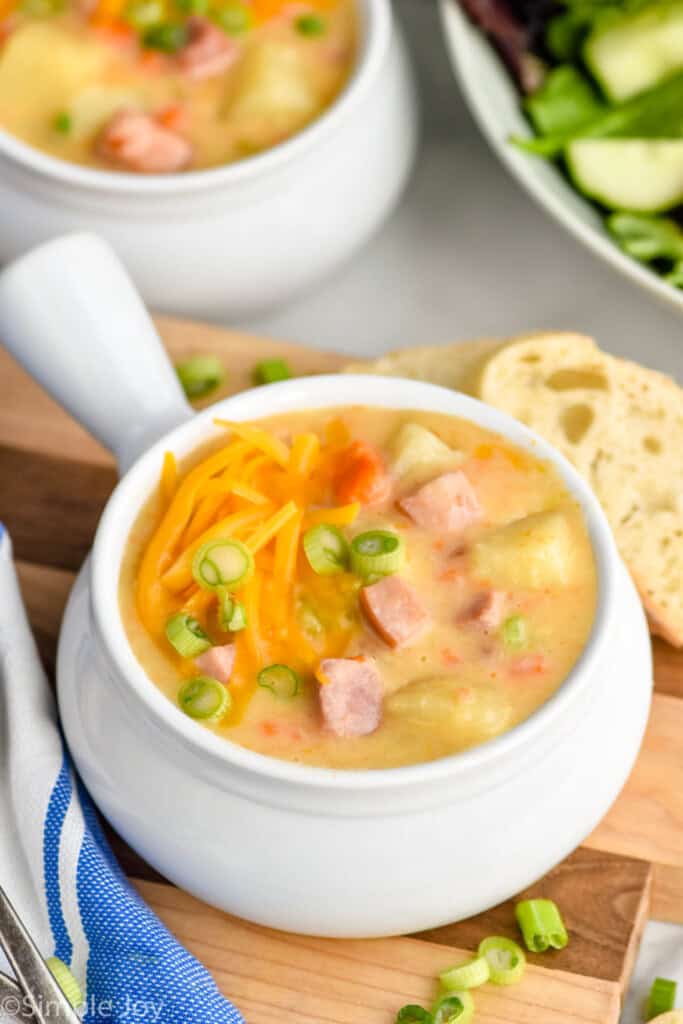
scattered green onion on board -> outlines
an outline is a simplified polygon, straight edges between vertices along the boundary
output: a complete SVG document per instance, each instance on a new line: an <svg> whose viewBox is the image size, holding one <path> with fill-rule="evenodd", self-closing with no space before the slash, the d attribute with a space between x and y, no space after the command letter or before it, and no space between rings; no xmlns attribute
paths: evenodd
<svg viewBox="0 0 683 1024"><path fill-rule="evenodd" d="M261 361L254 367L253 374L253 382L257 385L263 385L286 380L292 378L292 372L289 366L285 360L275 358Z"/></svg>
<svg viewBox="0 0 683 1024"><path fill-rule="evenodd" d="M527 621L525 617L519 614L514 614L505 619L501 628L501 633L504 645L511 650L518 650L522 648L526 645L528 638L528 630Z"/></svg>
<svg viewBox="0 0 683 1024"><path fill-rule="evenodd" d="M645 1020L650 1021L656 1018L660 1015L668 1012L674 1009L676 997L677 983L671 980L662 978L655 978L652 984L647 1002L645 1014Z"/></svg>
<svg viewBox="0 0 683 1024"><path fill-rule="evenodd" d="M221 718L231 709L232 699L228 689L217 680L207 676L198 676L183 685L178 693L178 702L182 710L191 718L201 720L211 720L216 721Z"/></svg>
<svg viewBox="0 0 683 1024"><path fill-rule="evenodd" d="M475 988L486 983L490 977L490 969L487 957L482 954L454 966L440 973L439 978L442 988L447 992Z"/></svg>
<svg viewBox="0 0 683 1024"><path fill-rule="evenodd" d="M216 8L212 12L212 17L221 28L227 33L231 35L243 33L251 28L253 18L251 10L247 5L237 1L224 4Z"/></svg>
<svg viewBox="0 0 683 1024"><path fill-rule="evenodd" d="M432 1011L433 1020L434 1024L469 1024L474 1015L474 1001L469 991L463 990L456 993L451 992L439 999L435 1004Z"/></svg>
<svg viewBox="0 0 683 1024"><path fill-rule="evenodd" d="M405 550L402 538L393 532L382 530L372 530L358 535L351 541L351 567L353 572L364 578L378 578L398 572L404 563Z"/></svg>
<svg viewBox="0 0 683 1024"><path fill-rule="evenodd" d="M324 19L314 14L303 14L297 18L295 23L297 31L301 34L307 37L315 37L324 34L326 27Z"/></svg>
<svg viewBox="0 0 683 1024"><path fill-rule="evenodd" d="M348 542L338 527L328 524L319 524L306 531L302 541L307 560L316 574L321 575L331 575L343 572L348 569L350 562L350 551Z"/></svg>
<svg viewBox="0 0 683 1024"><path fill-rule="evenodd" d="M53 128L55 132L64 135L70 134L72 127L72 116L66 111L60 111L55 116L53 122Z"/></svg>
<svg viewBox="0 0 683 1024"><path fill-rule="evenodd" d="M192 561L192 574L199 586L207 590L215 590L219 587L224 587L230 590L242 585L254 574L254 557L245 545L234 539L220 539L207 542L198 549Z"/></svg>
<svg viewBox="0 0 683 1024"><path fill-rule="evenodd" d="M193 658L203 653L211 647L211 642L198 621L190 615L183 613L177 613L168 619L165 629L166 636L170 643L181 656L187 658Z"/></svg>
<svg viewBox="0 0 683 1024"><path fill-rule="evenodd" d="M224 370L219 358L212 356L196 356L176 366L176 372L186 396L191 399L196 399L204 396L219 386L224 378Z"/></svg>
<svg viewBox="0 0 683 1024"><path fill-rule="evenodd" d="M56 981L65 997L73 1008L77 1009L82 1006L84 1001L83 994L78 982L69 968L61 959L53 956L46 959L46 964Z"/></svg>
<svg viewBox="0 0 683 1024"><path fill-rule="evenodd" d="M239 631L245 628L248 621L245 607L243 603L230 595L225 587L218 587L217 592L219 602L218 606L219 610L219 619L221 627L226 631L235 632Z"/></svg>
<svg viewBox="0 0 683 1024"><path fill-rule="evenodd" d="M516 907L516 918L522 933L526 946L531 952L540 953L546 952L550 948L558 950L565 948L568 942L568 934L557 906L553 901L545 899L533 899L520 902Z"/></svg>
<svg viewBox="0 0 683 1024"><path fill-rule="evenodd" d="M516 984L521 981L525 971L526 963L525 953L517 943L505 937L492 936L482 940L478 948L478 955L487 959L489 967L489 979L492 983L503 986Z"/></svg>
<svg viewBox="0 0 683 1024"><path fill-rule="evenodd" d="M301 683L300 678L296 672L287 665L275 664L267 667L260 671L257 677L258 686L270 690L275 697L285 700L291 699L298 694Z"/></svg>
<svg viewBox="0 0 683 1024"><path fill-rule="evenodd" d="M418 1005L408 1004L401 1008L397 1013L395 1024L433 1024L433 1018L431 1013L423 1007Z"/></svg>

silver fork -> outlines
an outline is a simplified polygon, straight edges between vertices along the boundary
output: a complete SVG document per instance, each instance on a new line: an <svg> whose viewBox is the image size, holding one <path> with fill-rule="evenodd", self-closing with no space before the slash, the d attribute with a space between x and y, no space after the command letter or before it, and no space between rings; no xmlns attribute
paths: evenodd
<svg viewBox="0 0 683 1024"><path fill-rule="evenodd" d="M12 905L4 890L0 886L0 944L14 973L16 982L0 972L0 1021L30 1021L34 1024L80 1024L80 1019L69 1003Z"/></svg>

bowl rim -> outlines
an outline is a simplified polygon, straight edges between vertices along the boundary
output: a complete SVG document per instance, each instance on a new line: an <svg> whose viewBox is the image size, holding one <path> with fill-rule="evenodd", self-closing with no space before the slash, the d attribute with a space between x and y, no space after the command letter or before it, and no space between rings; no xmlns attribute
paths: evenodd
<svg viewBox="0 0 683 1024"><path fill-rule="evenodd" d="M614 269L648 290L669 305L679 309L683 308L683 292L668 284L660 276L625 253L606 234L602 234L596 227L587 224L566 206L562 199L554 195L533 171L533 156L518 152L502 138L496 128L495 119L486 108L482 92L464 70L464 52L470 45L469 35L474 34L487 46L500 65L501 73L508 80L510 93L515 92L514 85L503 63L481 31L471 24L458 5L458 0L438 0L441 24L451 65L467 104L469 110L483 135L503 165L538 205L548 213L573 236ZM577 197L592 211L592 205L575 189Z"/></svg>
<svg viewBox="0 0 683 1024"><path fill-rule="evenodd" d="M391 0L354 0L359 18L360 30L360 46L352 73L338 96L323 112L291 137L254 155L217 167L172 174L135 174L131 172L102 170L79 165L51 155L33 147L0 127L0 157L5 156L25 170L68 186L95 192L106 192L138 197L186 195L216 188L226 188L270 174L291 161L302 157L311 149L324 143L360 101L378 72L389 44L393 21Z"/></svg>
<svg viewBox="0 0 683 1024"><path fill-rule="evenodd" d="M619 559L605 515L591 489L564 456L512 417L478 400L440 386L398 378L348 374L329 374L296 379L242 392L211 405L165 435L142 454L117 485L106 506L96 533L91 562L91 605L97 634L126 691L158 729L220 768L219 779L229 786L231 770L241 770L267 781L314 788L361 791L409 786L477 770L532 742L557 719L591 681L612 633L611 624L617 605ZM338 769L304 765L257 753L209 730L182 714L146 673L130 646L120 612L118 597L121 559L132 524L157 483L163 452L170 447L183 456L210 438L210 424L217 415L247 420L287 411L341 407L352 405L441 412L476 423L554 465L582 509L594 552L598 585L596 613L590 635L578 659L558 690L526 719L504 733L473 748L432 761L384 769Z"/></svg>

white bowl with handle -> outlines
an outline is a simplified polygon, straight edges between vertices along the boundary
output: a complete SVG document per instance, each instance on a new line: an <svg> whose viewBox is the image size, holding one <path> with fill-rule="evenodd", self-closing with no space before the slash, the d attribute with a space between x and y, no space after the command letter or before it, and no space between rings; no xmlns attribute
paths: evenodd
<svg viewBox="0 0 683 1024"><path fill-rule="evenodd" d="M417 108L411 69L389 0L357 0L361 48L350 81L332 106L304 130L260 154L220 168L166 175L146 175L99 170L67 163L32 148L0 129L0 203L3 213L0 241L0 262L14 258L33 245L69 231L92 230L111 242L131 273L147 304L158 310L188 315L245 317L287 300L314 284L357 250L391 212L407 179L416 148Z"/></svg>
<svg viewBox="0 0 683 1024"><path fill-rule="evenodd" d="M598 210L575 189L554 163L522 151L510 143L510 136L530 136L532 132L521 108L519 91L509 71L483 33L467 17L456 0L438 0L447 51L467 104L480 129L503 164L542 208L601 259L642 287L679 309L683 309L683 292L669 284L660 276L623 252L610 235Z"/></svg>
<svg viewBox="0 0 683 1024"><path fill-rule="evenodd" d="M64 619L58 657L59 706L66 737L78 770L101 810L125 840L165 876L206 902L261 924L308 934L363 937L417 931L473 915L512 896L550 870L592 831L617 796L635 761L647 719L652 686L650 643L643 612L600 507L587 485L561 455L515 420L485 404L443 388L407 380L348 375L301 378L235 395L195 415L188 407L150 320L111 251L93 236L72 236L39 248L0 274L0 335L23 365L116 456L123 476L104 511L91 554L74 587ZM512 730L471 750L431 762L383 770L331 770L276 760L240 747L187 718L148 678L129 645L117 602L119 572L129 530L158 481L163 452L169 448L181 457L215 434L215 414L239 421L280 412L358 403L394 409L420 409L464 417L553 463L584 511L598 569L598 603L593 632L574 669L549 701Z"/></svg>

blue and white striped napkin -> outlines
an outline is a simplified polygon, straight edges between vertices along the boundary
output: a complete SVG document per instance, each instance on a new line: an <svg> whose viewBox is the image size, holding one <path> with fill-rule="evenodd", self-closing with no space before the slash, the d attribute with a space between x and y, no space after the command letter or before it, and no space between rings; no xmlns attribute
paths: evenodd
<svg viewBox="0 0 683 1024"><path fill-rule="evenodd" d="M83 1018L87 1024L131 1024L142 1020L167 1024L245 1024L242 1015L222 997L209 973L172 936L127 882L103 835L88 796L73 769L59 729L54 701L41 667L18 588L8 533L0 526L0 880L44 956L57 956L71 968L85 995ZM0 970L9 970L0 953Z"/></svg>

